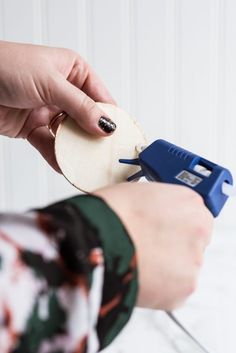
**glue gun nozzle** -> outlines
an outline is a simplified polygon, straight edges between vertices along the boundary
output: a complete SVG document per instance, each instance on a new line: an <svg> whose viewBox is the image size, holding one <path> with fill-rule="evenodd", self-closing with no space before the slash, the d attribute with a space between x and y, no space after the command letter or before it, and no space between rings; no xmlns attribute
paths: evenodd
<svg viewBox="0 0 236 353"><path fill-rule="evenodd" d="M147 146L146 146L139 144L140 145L136 145L135 148L135 149L137 153L141 153L144 149L146 149Z"/></svg>

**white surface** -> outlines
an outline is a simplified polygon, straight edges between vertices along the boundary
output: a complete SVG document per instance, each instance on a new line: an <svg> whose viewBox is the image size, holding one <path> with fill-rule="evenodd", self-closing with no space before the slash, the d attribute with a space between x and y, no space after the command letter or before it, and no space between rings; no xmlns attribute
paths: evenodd
<svg viewBox="0 0 236 353"><path fill-rule="evenodd" d="M199 340L203 344L208 348L211 353L236 353L235 331L236 317L236 280L236 234L235 230L226 230L218 228L214 234L213 240L206 253L206 261L201 273L198 289L193 296L189 299L184 308L178 310L175 313L180 320ZM128 325L110 347L103 351L105 353L128 353L132 352L139 353L149 352L164 353L202 353L199 349L186 338L185 334L162 312L139 309L136 309Z"/></svg>

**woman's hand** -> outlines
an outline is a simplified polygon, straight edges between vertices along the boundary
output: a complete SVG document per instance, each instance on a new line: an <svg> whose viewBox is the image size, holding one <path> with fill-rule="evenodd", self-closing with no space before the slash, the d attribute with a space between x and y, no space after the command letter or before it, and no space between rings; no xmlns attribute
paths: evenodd
<svg viewBox="0 0 236 353"><path fill-rule="evenodd" d="M114 101L101 81L79 54L71 50L0 41L0 134L12 137L19 137L26 138L43 156L55 169L59 170L54 154L54 140L47 127L54 116L63 110L74 118L79 125L90 133L99 136L105 136L114 131L115 127L109 119L104 132L104 120L99 126L99 120L105 114L96 106L95 101L110 103L114 104Z"/></svg>
<svg viewBox="0 0 236 353"><path fill-rule="evenodd" d="M195 290L199 271L203 261L203 255L206 247L210 240L213 223L213 217L204 204L202 199L197 193L186 187L152 182L153 183L127 183L96 191L95 194L103 198L113 209L118 215L127 229L133 241L137 251L139 275L139 288L138 305L143 307L170 310L180 305Z"/></svg>

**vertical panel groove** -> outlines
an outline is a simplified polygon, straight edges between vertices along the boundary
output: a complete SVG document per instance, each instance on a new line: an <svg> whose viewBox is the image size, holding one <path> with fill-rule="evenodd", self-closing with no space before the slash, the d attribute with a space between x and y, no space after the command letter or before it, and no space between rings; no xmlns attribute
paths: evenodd
<svg viewBox="0 0 236 353"><path fill-rule="evenodd" d="M6 161L5 146L5 142L3 137L0 137L0 162L1 174L0 193L1 197L0 198L0 211L4 211L6 208L6 188L7 184L6 173Z"/></svg>
<svg viewBox="0 0 236 353"><path fill-rule="evenodd" d="M225 63L226 59L225 55L225 0L219 0L219 29L218 34L219 38L218 55L219 60L218 63L218 106L217 125L218 129L217 136L217 141L224 140L228 137L225 134L225 87L226 89L225 82ZM224 156L225 148L224 150L224 145L217 143L217 155L220 160L223 160Z"/></svg>
<svg viewBox="0 0 236 353"><path fill-rule="evenodd" d="M130 44L130 58L129 63L130 67L129 71L130 71L129 81L130 97L130 113L135 117L139 116L138 115L137 104L138 104L137 99L137 82L136 78L137 72L137 35L136 37L137 29L137 25L136 21L137 15L136 7L137 5L136 0L129 0L129 6L130 28L129 36Z"/></svg>
<svg viewBox="0 0 236 353"><path fill-rule="evenodd" d="M92 67L94 67L96 63L95 64L94 51L94 35L93 16L93 7L94 3L93 0L87 0L86 5L86 14L87 38L87 59Z"/></svg>
<svg viewBox="0 0 236 353"><path fill-rule="evenodd" d="M175 25L175 78L174 80L175 84L174 97L175 95L174 110L174 133L175 139L178 144L182 145L181 137L181 132L183 128L182 121L181 111L182 99L182 86L181 82L182 76L182 50L181 39L182 35L181 26L181 10L182 0L175 0L175 17L174 21Z"/></svg>
<svg viewBox="0 0 236 353"><path fill-rule="evenodd" d="M42 1L40 0L34 0L33 5L33 20L34 18L33 24L34 28L33 29L33 39L35 44L42 44L43 42L43 32L42 13Z"/></svg>
<svg viewBox="0 0 236 353"><path fill-rule="evenodd" d="M33 7L34 15L34 43L39 44L45 45L48 41L48 31L47 10L45 0L34 0L34 9ZM49 183L48 168L44 161L42 161L42 157L39 153L35 158L37 158L37 165L38 173L39 177L37 181L38 191L38 202L40 206L48 203L50 199L50 188Z"/></svg>
<svg viewBox="0 0 236 353"><path fill-rule="evenodd" d="M11 211L13 205L14 205L13 199L12 188L12 174L14 171L12 167L13 165L11 150L10 143L11 143L10 139L4 138L3 145L4 165L4 174L5 180L4 191L5 211Z"/></svg>
<svg viewBox="0 0 236 353"><path fill-rule="evenodd" d="M131 28L130 1L124 0L120 0L121 12L121 17L120 21L121 33L121 64L122 84L121 91L122 89L121 96L121 102L125 109L129 112L131 111L131 84L132 86L131 79L131 57L130 53L131 49L131 34L130 32Z"/></svg>
<svg viewBox="0 0 236 353"><path fill-rule="evenodd" d="M166 2L166 24L165 28L166 38L165 42L166 52L166 60L165 64L166 78L166 94L165 92L166 100L165 105L166 109L165 120L165 128L166 134L173 142L180 143L180 132L181 128L180 121L181 117L180 112L181 86L180 82L181 78L181 34L180 27L181 29L180 16L180 2L176 0L171 0Z"/></svg>
<svg viewBox="0 0 236 353"><path fill-rule="evenodd" d="M0 26L1 33L1 38L4 39L5 37L5 18L4 13L5 15L4 6L4 0L0 0L0 15L1 23L0 21L1 25L0 24L1 28Z"/></svg>
<svg viewBox="0 0 236 353"><path fill-rule="evenodd" d="M40 6L41 22L41 37L44 45L50 45L49 31L48 22L48 1L46 0L38 0L40 1L39 6Z"/></svg>
<svg viewBox="0 0 236 353"><path fill-rule="evenodd" d="M5 146L5 142L4 138L0 137L0 164L1 174L0 193L1 197L0 198L0 211L4 211L6 208L6 187L7 183L6 174L6 163ZM5 0L0 0L0 39L4 40L5 35L4 26L4 5L3 1Z"/></svg>
<svg viewBox="0 0 236 353"><path fill-rule="evenodd" d="M219 88L218 79L219 69L218 71L219 63L219 55L218 57L219 49L219 16L220 12L219 7L219 0L212 0L210 8L210 37L209 60L209 71L210 69L209 78L209 87L210 91L209 93L210 103L210 107L209 111L211 123L212 128L211 133L209 136L209 142L212 147L211 150L211 155L216 159L218 152L218 146L217 142L218 136L218 125L217 121L219 101Z"/></svg>
<svg viewBox="0 0 236 353"><path fill-rule="evenodd" d="M168 127L170 123L171 127L173 125L174 107L174 84L173 80L174 76L174 61L175 57L174 44L174 33L173 24L174 2L170 0L165 2L165 113L164 122L165 126L164 131L167 139L172 137L168 130L170 130Z"/></svg>
<svg viewBox="0 0 236 353"><path fill-rule="evenodd" d="M78 28L77 27L78 35L77 33L78 39L78 41L76 50L79 51L82 56L87 59L88 57L88 18L87 7L88 1L86 0L81 0L76 2L76 13Z"/></svg>

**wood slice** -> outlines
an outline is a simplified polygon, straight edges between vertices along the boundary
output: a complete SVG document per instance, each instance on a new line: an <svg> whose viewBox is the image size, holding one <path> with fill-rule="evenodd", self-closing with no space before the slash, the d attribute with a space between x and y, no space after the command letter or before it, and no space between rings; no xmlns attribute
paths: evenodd
<svg viewBox="0 0 236 353"><path fill-rule="evenodd" d="M138 154L137 146L142 146L147 144L146 139L141 129L135 121L125 112L119 108L109 104L97 103L107 116L111 118L117 125L116 131L112 135L105 137L95 137L90 135L79 127L72 118L68 117L62 122L57 131L55 139L55 151L57 162L68 181L81 191L90 192L103 187L126 181L127 177L138 171L141 167L127 165L119 163L119 158L126 158L128 159L137 158Z"/></svg>

